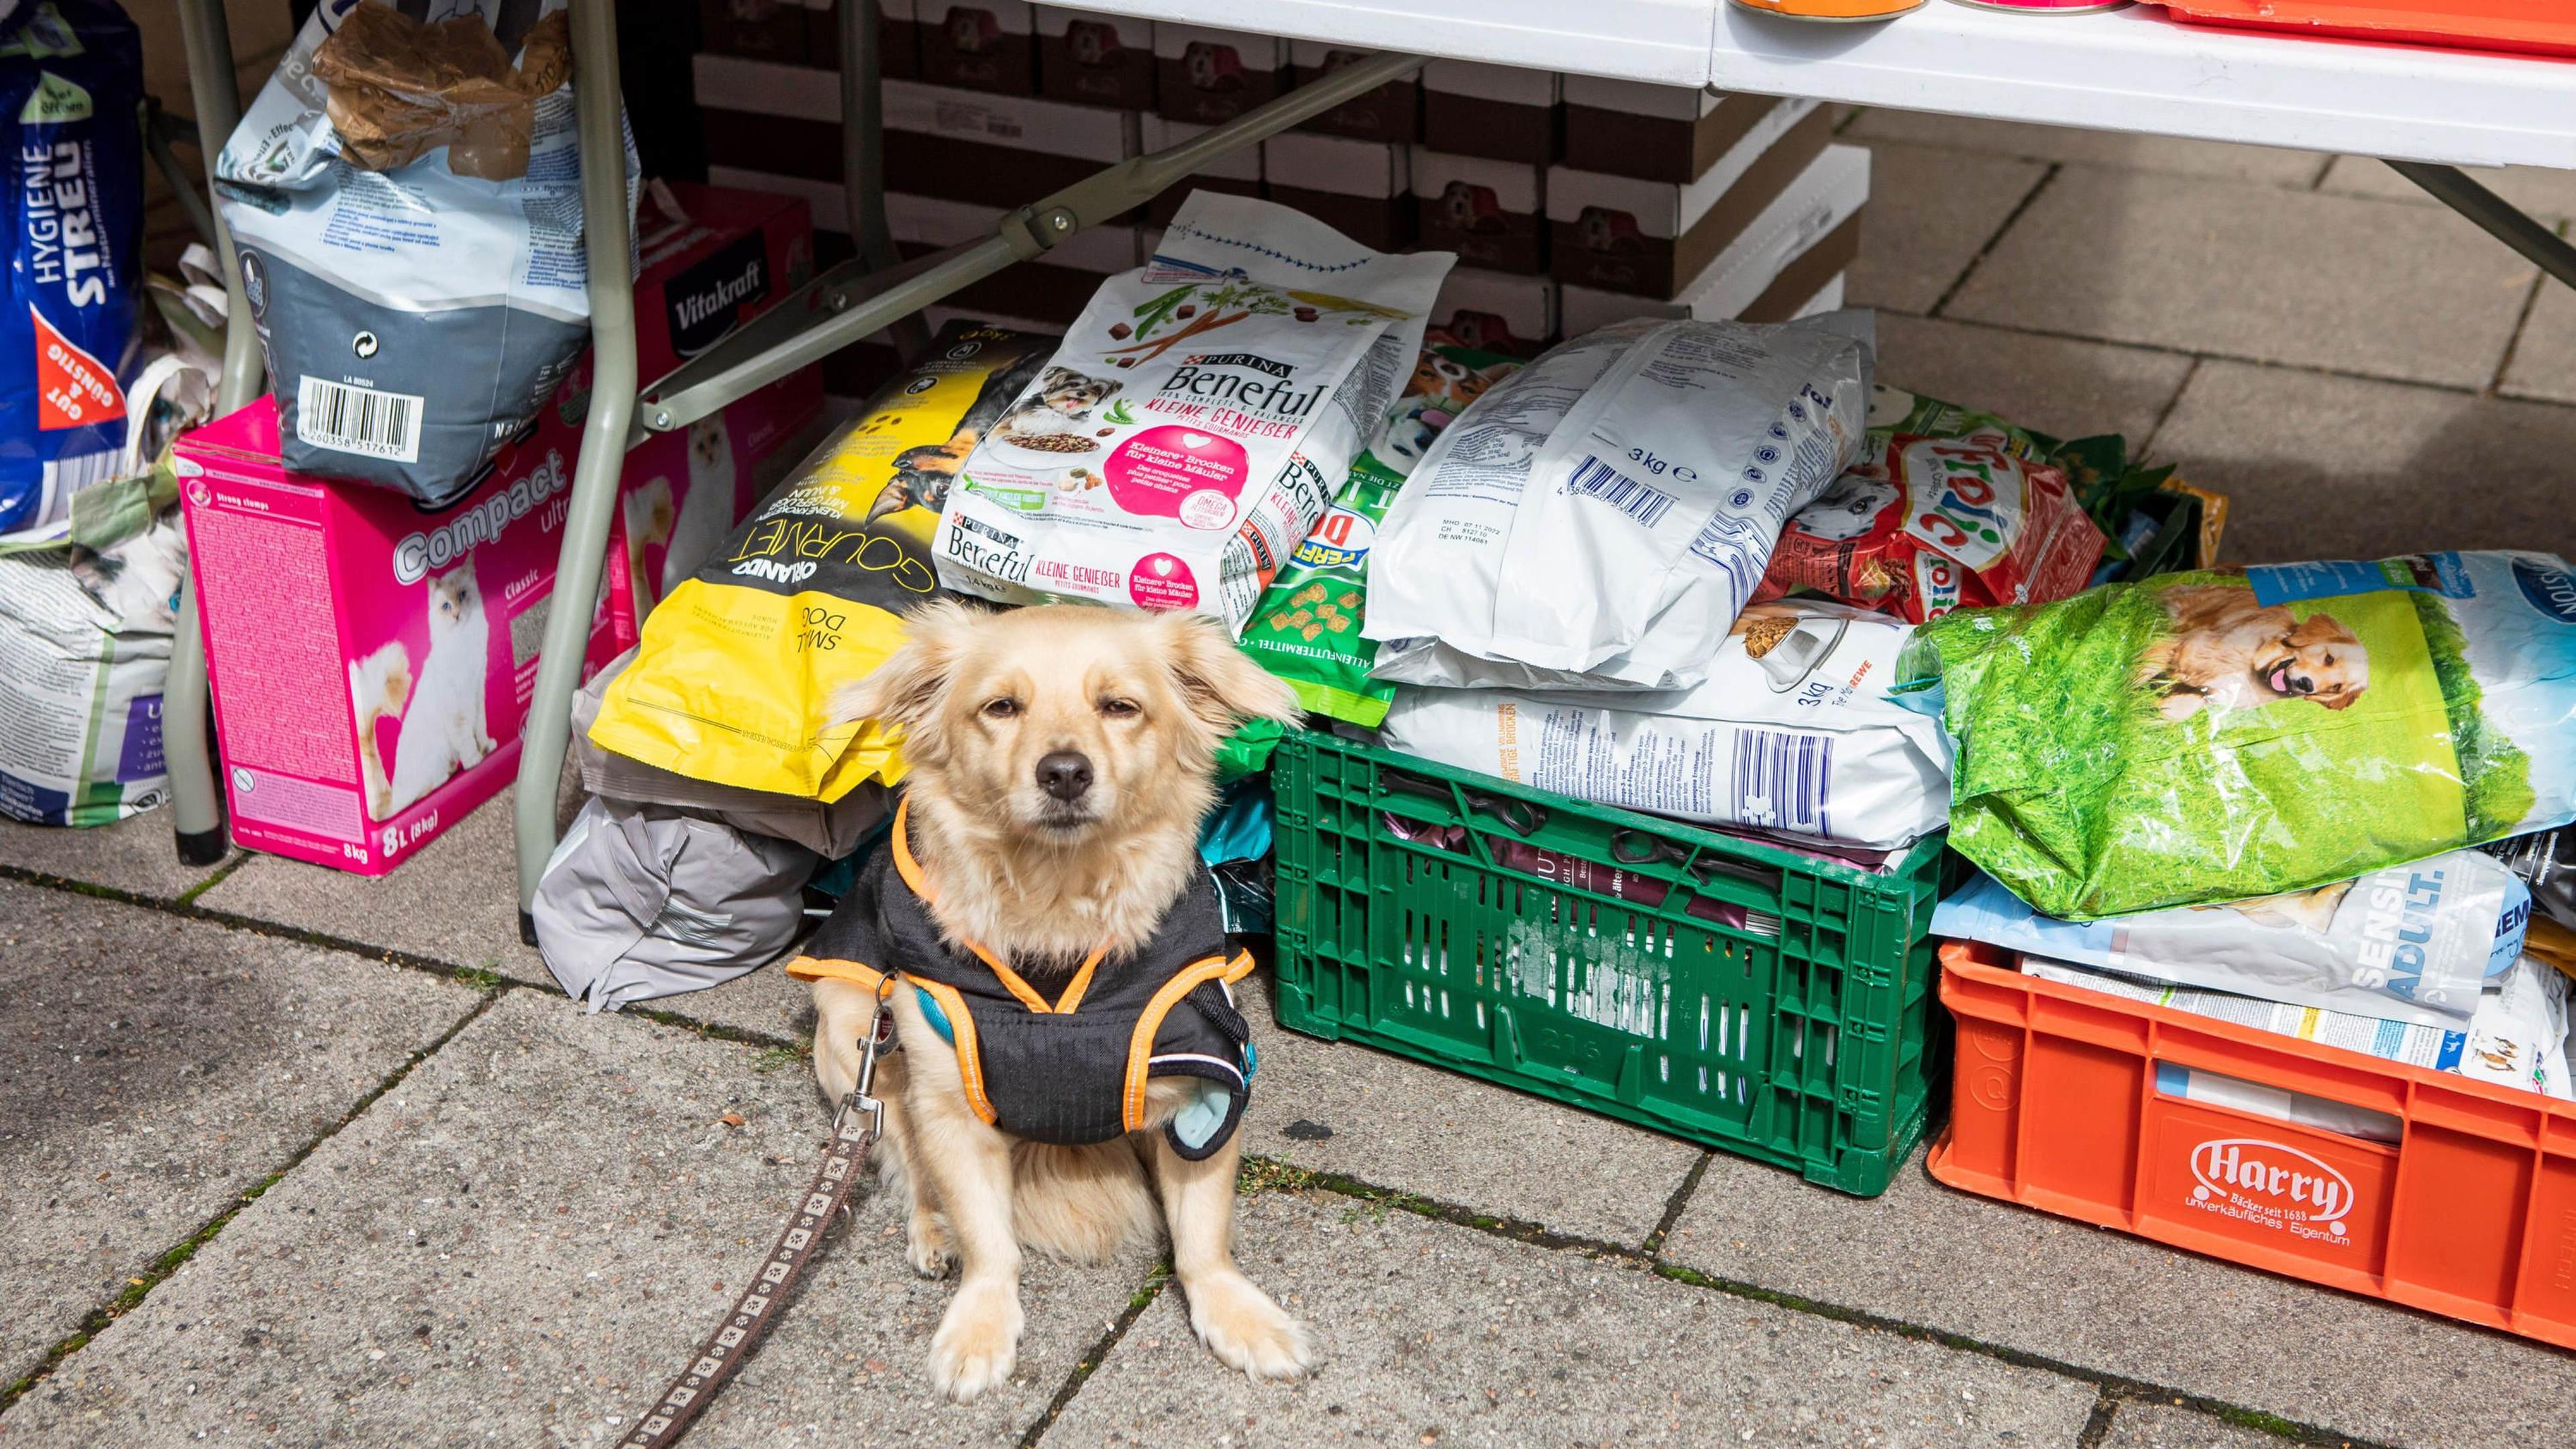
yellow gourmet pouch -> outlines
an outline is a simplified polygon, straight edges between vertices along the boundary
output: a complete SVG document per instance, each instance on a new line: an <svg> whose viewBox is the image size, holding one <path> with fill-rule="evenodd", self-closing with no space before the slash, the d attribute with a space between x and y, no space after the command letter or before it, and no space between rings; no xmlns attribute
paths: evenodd
<svg viewBox="0 0 2576 1449"><path fill-rule="evenodd" d="M831 700L840 688L873 672L903 641L901 613L939 593L930 546L949 484L979 438L1032 378L1057 339L967 323L950 323L918 362L836 433L741 525L711 559L658 605L644 623L635 661L609 688L588 738L604 749L697 779L748 789L836 800L871 777L901 778L900 739L871 721L830 724Z"/></svg>

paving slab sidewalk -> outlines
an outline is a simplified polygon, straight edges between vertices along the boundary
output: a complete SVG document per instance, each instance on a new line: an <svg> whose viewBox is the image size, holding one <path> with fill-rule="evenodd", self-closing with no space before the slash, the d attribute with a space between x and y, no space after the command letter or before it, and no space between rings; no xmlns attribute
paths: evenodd
<svg viewBox="0 0 2576 1449"><path fill-rule="evenodd" d="M54 889L0 881L0 1134L0 1281L10 1285L9 1313L0 1319L0 1386L18 1379L138 1276L281 1168L476 1008L483 995L451 981Z"/></svg>
<svg viewBox="0 0 2576 1449"><path fill-rule="evenodd" d="M2576 1396L2576 1355L2342 1293L2303 1284L1953 1190L1932 1181L1916 1157L1884 1197L1868 1201L1816 1189L1785 1174L1725 1156L1714 1158L1663 1247L1666 1260L1728 1281L1972 1340L2086 1372L2123 1378L2378 1442L2433 1446L2565 1441Z"/></svg>
<svg viewBox="0 0 2576 1449"><path fill-rule="evenodd" d="M161 901L176 901L243 857L237 851L210 867L186 865L177 856L169 811L160 808L105 826L78 830L35 826L0 818L0 867Z"/></svg>
<svg viewBox="0 0 2576 1449"><path fill-rule="evenodd" d="M1569 1235L1636 1248L1648 1240L1703 1153L1693 1145L1355 1044L1322 1041L1277 1027L1268 973L1249 978L1242 989L1261 1059L1244 1128L1247 1153Z"/></svg>
<svg viewBox="0 0 2576 1449"><path fill-rule="evenodd" d="M2162 1404L2127 1402L2118 1404L2107 1435L2100 1441L2100 1449L2278 1449L2282 1442L2277 1436L2236 1425L2188 1409Z"/></svg>
<svg viewBox="0 0 2576 1449"><path fill-rule="evenodd" d="M826 1118L802 1070L759 1071L756 1050L631 1018L592 1017L531 992L511 992L247 1210L147 1299L0 1418L0 1445L124 1449L200 1442L507 1445L602 1443L652 1400L762 1258L788 1207L810 1180ZM772 1445L813 1432L829 1445L979 1443L1015 1437L1037 1417L1146 1276L1145 1261L1079 1272L1033 1265L1019 1376L965 1411L933 1399L921 1367L948 1285L920 1283L903 1264L889 1204L872 1199L853 1236L835 1246L761 1362L712 1414L696 1445Z"/></svg>
<svg viewBox="0 0 2576 1449"><path fill-rule="evenodd" d="M542 956L519 939L513 820L515 790L505 790L385 877L369 878L272 856L256 856L195 900L203 908L465 969L488 971L551 992L559 989ZM720 987L644 1005L696 1021L774 1040L809 1041L813 1027L809 988L790 980L773 964ZM568 793L558 816L568 821L577 798Z"/></svg>
<svg viewBox="0 0 2576 1449"><path fill-rule="evenodd" d="M2035 330L2463 388L2486 387L2515 332L2536 268L2453 213L2388 201L2293 191L2247 183L2070 165L2061 168L1957 292L1945 315Z"/></svg>
<svg viewBox="0 0 2576 1449"><path fill-rule="evenodd" d="M2576 516L2568 508L2563 488L2576 452L2576 409L2214 360L2198 368L2154 442L2156 459L2179 464L2187 478L2230 495L2230 517L2222 552L2231 563L2377 557L2429 548L2520 548L2576 555Z"/></svg>
<svg viewBox="0 0 2576 1449"><path fill-rule="evenodd" d="M1262 1193L1244 1207L1245 1270L1310 1325L1320 1362L1306 1382L1257 1384L1218 1366L1190 1336L1182 1294L1168 1288L1132 1326L1045 1436L1044 1444L1305 1446L1315 1444L1482 1446L1674 1444L1987 1445L2072 1449L2097 1400L2092 1385L1928 1343L1668 1281L1626 1261L1534 1246L1325 1193Z"/></svg>

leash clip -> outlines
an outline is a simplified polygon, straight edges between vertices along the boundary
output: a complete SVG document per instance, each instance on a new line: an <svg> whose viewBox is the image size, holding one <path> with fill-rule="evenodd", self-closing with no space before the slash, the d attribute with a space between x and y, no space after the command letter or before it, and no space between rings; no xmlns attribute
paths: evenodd
<svg viewBox="0 0 2576 1449"><path fill-rule="evenodd" d="M833 1128L835 1137L841 1136L848 1117L854 1110L865 1113L867 1118L866 1137L872 1142L883 1133L884 1103L872 1094L873 1079L881 1053L892 1042L894 1023L887 1003L893 977L889 976L880 991L872 1029L861 1042L862 1057L852 1090L845 1096L836 1113Z"/></svg>

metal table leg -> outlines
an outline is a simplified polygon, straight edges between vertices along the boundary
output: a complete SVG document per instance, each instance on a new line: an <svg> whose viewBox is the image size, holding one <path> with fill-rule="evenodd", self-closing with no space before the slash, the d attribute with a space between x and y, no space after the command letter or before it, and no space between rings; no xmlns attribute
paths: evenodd
<svg viewBox="0 0 2576 1449"><path fill-rule="evenodd" d="M209 697L203 637L198 617L192 566L183 586L162 711L163 741L177 851L182 860L193 865L213 864L226 852L222 811L208 738ZM179 9L202 154L211 175L214 155L239 122L239 96L223 0L180 0ZM215 406L218 417L236 411L262 392L264 366L240 276L239 259L217 208L212 227L229 300L225 355Z"/></svg>
<svg viewBox="0 0 2576 1449"><path fill-rule="evenodd" d="M662 380L643 398L642 423L653 432L681 428L837 349L904 320L976 280L1043 252L1090 225L1126 212L1209 163L1422 66L1419 56L1382 55L1342 68L1171 149L1125 161L1004 218L993 236L899 266L876 267L868 253L888 254L870 124L850 144L852 225L861 256L824 274ZM569 710L589 625L588 601L596 593L619 474L637 417L636 367L622 172L597 160L621 155L611 0L571 0L581 124L585 218L595 362L592 396L519 769L516 814L522 937L535 944L530 905L555 839L554 800L569 734ZM874 0L841 0L866 33L843 32L844 57L873 74ZM864 120L877 95L874 84L852 85L844 69L845 119Z"/></svg>
<svg viewBox="0 0 2576 1449"><path fill-rule="evenodd" d="M881 10L877 0L841 0L838 11L844 196L847 222L859 262L873 272L896 267L900 259L885 215L882 152L883 124L879 51ZM917 316L907 316L892 328L898 354L908 363L928 345L928 329Z"/></svg>
<svg viewBox="0 0 2576 1449"><path fill-rule="evenodd" d="M591 392L517 775L515 817L522 937L535 944L529 905L555 839L556 798L569 737L569 708L583 666L638 389L638 361L632 303L631 242L615 0L570 0L592 353Z"/></svg>
<svg viewBox="0 0 2576 1449"><path fill-rule="evenodd" d="M2576 289L2576 247L2521 211L2454 166L2391 160L2384 163L2530 260L2563 284Z"/></svg>

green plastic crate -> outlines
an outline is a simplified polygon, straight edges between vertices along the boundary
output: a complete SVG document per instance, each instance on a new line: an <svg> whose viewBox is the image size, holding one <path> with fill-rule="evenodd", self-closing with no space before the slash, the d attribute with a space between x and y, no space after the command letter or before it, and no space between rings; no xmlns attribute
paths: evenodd
<svg viewBox="0 0 2576 1449"><path fill-rule="evenodd" d="M1921 840L1886 875L1445 767L1315 732L1292 732L1275 755L1278 1016L1285 1027L1315 1036L1360 1042L1785 1167L1852 1194L1879 1195L1922 1134L1932 1096L1935 959L1927 928L1940 883L1941 838ZM1567 860L1607 865L1664 883L1669 893L1654 907L1567 884Z"/></svg>

